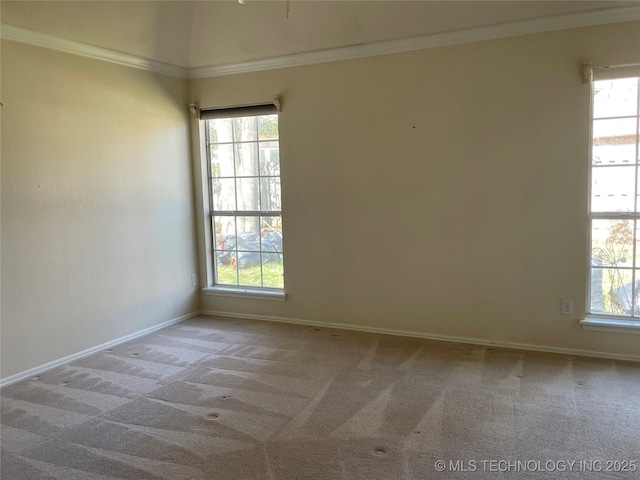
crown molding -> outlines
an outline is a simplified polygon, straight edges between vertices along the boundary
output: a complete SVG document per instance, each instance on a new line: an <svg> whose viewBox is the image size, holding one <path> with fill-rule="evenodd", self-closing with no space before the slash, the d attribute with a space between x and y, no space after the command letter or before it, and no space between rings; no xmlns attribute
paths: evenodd
<svg viewBox="0 0 640 480"><path fill-rule="evenodd" d="M185 68L112 50L94 46L71 40L7 24L0 24L0 38L51 49L139 69L150 71L174 77L186 79L189 71Z"/></svg>
<svg viewBox="0 0 640 480"><path fill-rule="evenodd" d="M188 69L188 79L196 79L314 64L375 56L448 46L569 29L630 21L640 20L640 5L631 7L611 8L602 10L522 21L403 39L289 55L228 65L192 68Z"/></svg>
<svg viewBox="0 0 640 480"><path fill-rule="evenodd" d="M295 54L227 65L186 68L86 44L79 42L6 24L0 24L0 38L52 49L184 79L195 79L300 66L442 47L576 28L623 22L640 20L640 6L610 8L580 13L522 21L403 39Z"/></svg>

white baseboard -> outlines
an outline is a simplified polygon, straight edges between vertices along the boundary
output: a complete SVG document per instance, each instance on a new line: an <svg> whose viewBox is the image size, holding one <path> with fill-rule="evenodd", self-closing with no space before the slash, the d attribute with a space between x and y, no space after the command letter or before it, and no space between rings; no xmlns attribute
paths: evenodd
<svg viewBox="0 0 640 480"><path fill-rule="evenodd" d="M217 316L286 323L339 329L384 334L417 338L421 338L451 342L501 347L542 352L621 360L640 362L640 355L621 354L557 347L490 340L478 338L461 337L420 332L371 327L351 324L332 323L283 317L204 310L199 314Z"/></svg>
<svg viewBox="0 0 640 480"><path fill-rule="evenodd" d="M556 347L509 342L493 341L485 339L453 336L411 331L389 329L351 324L334 323L283 317L205 310L189 313L119 338L10 376L0 380L0 387L6 386L66 363L153 332L173 324L178 323L198 315L206 315L266 321L349 330L392 335L489 346L496 346L516 349L602 358L640 362L640 355L618 354L603 352Z"/></svg>
<svg viewBox="0 0 640 480"><path fill-rule="evenodd" d="M87 349L56 360L30 369L10 376L0 380L0 387L3 387L43 372L50 369L102 350L153 332L168 326L189 319L201 313L196 311L161 323L138 331L111 341Z"/></svg>

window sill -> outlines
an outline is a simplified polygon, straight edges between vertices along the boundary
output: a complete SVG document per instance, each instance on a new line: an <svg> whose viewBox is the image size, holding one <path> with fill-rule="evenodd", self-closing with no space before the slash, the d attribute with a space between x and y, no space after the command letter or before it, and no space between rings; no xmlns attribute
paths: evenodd
<svg viewBox="0 0 640 480"><path fill-rule="evenodd" d="M202 288L202 290L206 295L231 297L249 299L276 301L285 301L286 297L286 293L282 290L276 289L257 289L238 287L213 286L213 287Z"/></svg>
<svg viewBox="0 0 640 480"><path fill-rule="evenodd" d="M640 321L635 320L617 319L604 317L588 316L579 322L584 330L613 333L632 334L640 334Z"/></svg>

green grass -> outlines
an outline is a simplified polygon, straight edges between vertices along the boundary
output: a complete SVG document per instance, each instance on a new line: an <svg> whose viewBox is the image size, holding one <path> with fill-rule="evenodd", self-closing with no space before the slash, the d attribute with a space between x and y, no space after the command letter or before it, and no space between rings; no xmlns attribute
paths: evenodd
<svg viewBox="0 0 640 480"><path fill-rule="evenodd" d="M239 282L236 276L236 271L235 266L229 265L217 265L218 282L216 283L227 285L254 286L261 286L273 288L283 288L284 283L283 278L283 263L269 263L262 265L262 272L264 280L263 286L260 279L261 271L260 265L247 268L243 268L239 269Z"/></svg>

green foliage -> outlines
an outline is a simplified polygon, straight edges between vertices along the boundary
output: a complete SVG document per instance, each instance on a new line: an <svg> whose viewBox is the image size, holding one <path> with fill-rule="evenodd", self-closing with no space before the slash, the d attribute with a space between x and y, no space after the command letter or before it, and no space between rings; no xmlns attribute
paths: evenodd
<svg viewBox="0 0 640 480"><path fill-rule="evenodd" d="M278 138L278 119L277 115L260 116L258 120L259 128L259 135L261 139L274 139Z"/></svg>
<svg viewBox="0 0 640 480"><path fill-rule="evenodd" d="M262 271L264 282L264 287L279 288L283 288L284 283L283 278L283 263L273 264L269 263L262 266ZM260 279L261 270L259 265L239 270L240 282L240 286L261 286ZM236 270L234 266L230 265L217 265L218 281L219 284L230 285L237 285Z"/></svg>

